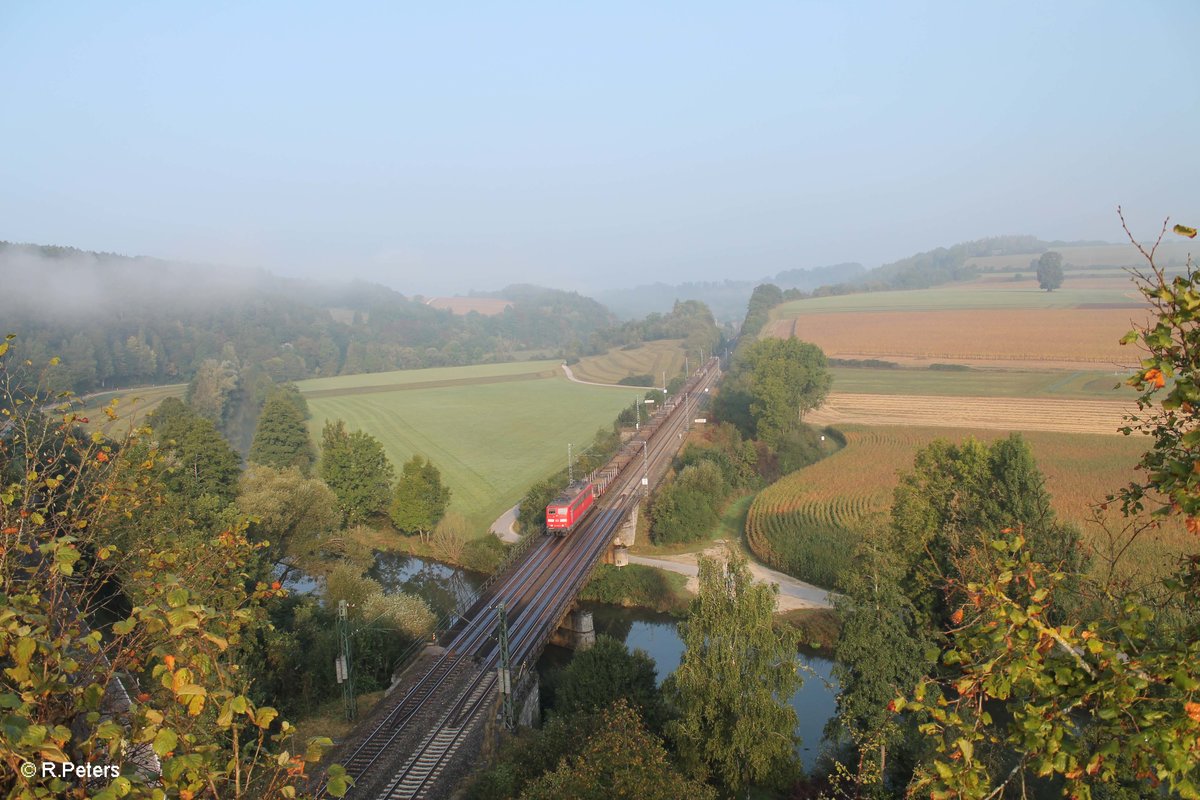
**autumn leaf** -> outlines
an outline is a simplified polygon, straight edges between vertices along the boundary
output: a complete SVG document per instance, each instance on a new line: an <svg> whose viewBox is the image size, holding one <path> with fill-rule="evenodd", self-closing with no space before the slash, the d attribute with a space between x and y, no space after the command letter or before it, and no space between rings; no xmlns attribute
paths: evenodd
<svg viewBox="0 0 1200 800"><path fill-rule="evenodd" d="M1176 224L1173 229L1176 234L1190 238L1195 238L1197 234L1196 228L1185 226L1180 224Z"/></svg>
<svg viewBox="0 0 1200 800"><path fill-rule="evenodd" d="M1161 370L1153 368L1146 371L1143 376L1144 381L1153 384L1155 388L1163 388L1165 385L1165 378Z"/></svg>
<svg viewBox="0 0 1200 800"><path fill-rule="evenodd" d="M962 623L964 615L963 609L959 608L952 613L951 617L951 621L954 625L958 625Z"/></svg>

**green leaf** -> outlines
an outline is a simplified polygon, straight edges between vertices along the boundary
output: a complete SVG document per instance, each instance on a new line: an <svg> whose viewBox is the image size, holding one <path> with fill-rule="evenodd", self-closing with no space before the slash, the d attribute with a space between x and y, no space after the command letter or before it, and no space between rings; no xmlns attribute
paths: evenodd
<svg viewBox="0 0 1200 800"><path fill-rule="evenodd" d="M19 640L14 650L14 657L17 664L23 667L28 665L32 656L36 651L37 646L36 641L31 638L24 638Z"/></svg>
<svg viewBox="0 0 1200 800"><path fill-rule="evenodd" d="M175 732L167 728L163 728L158 732L153 741L152 747L155 753L161 758L167 757L165 756L174 750L178 743L178 737Z"/></svg>
<svg viewBox="0 0 1200 800"><path fill-rule="evenodd" d="M278 711L270 707L260 707L255 714L255 723L259 728L267 729L278 715Z"/></svg>

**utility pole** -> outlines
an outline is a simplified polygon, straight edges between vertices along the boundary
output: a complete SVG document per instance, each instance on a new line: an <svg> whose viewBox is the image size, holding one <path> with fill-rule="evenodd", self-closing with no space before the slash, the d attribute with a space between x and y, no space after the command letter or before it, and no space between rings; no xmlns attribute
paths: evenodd
<svg viewBox="0 0 1200 800"><path fill-rule="evenodd" d="M635 398L635 430L640 432L640 412L641 398Z"/></svg>
<svg viewBox="0 0 1200 800"><path fill-rule="evenodd" d="M572 450L572 444L568 442L568 478L569 484L573 482L573 473Z"/></svg>
<svg viewBox="0 0 1200 800"><path fill-rule="evenodd" d="M500 664L498 670L499 689L502 699L502 719L505 726L510 731L515 729L515 716L512 689L508 633L506 613L504 604L500 603L497 607L498 615L498 636L500 656Z"/></svg>
<svg viewBox="0 0 1200 800"><path fill-rule="evenodd" d="M347 720L354 720L357 715L357 699L355 694L352 667L351 635L349 630L348 615L348 603L344 600L338 600L337 632L339 643L339 655L335 661L335 669L337 676L337 681L342 687L345 713Z"/></svg>

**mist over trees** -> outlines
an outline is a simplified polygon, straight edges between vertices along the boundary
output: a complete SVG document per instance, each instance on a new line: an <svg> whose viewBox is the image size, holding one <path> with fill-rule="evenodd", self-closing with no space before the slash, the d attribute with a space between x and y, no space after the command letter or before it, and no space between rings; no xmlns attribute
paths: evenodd
<svg viewBox="0 0 1200 800"><path fill-rule="evenodd" d="M0 243L0 269L6 274L6 291L0 295L0 319L23 334L14 346L19 357L41 364L60 356L49 377L53 388L81 393L103 388L194 381L190 396L197 410L221 427L235 411L238 385L252 369L277 382L320 376L513 360L526 351L543 350L555 355L586 351L591 334L614 325L617 319L596 301L574 293L517 284L496 292L513 303L497 316L455 315L387 288L359 282L331 286L273 276L265 272L222 269L52 247Z"/></svg>

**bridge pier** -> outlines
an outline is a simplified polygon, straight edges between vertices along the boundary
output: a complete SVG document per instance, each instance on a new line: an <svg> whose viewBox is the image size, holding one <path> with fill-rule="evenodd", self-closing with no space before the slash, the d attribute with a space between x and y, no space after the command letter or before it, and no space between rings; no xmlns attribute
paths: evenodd
<svg viewBox="0 0 1200 800"><path fill-rule="evenodd" d="M518 726L530 728L540 725L540 680L536 669L531 669L526 673L526 677L515 690L514 704L516 709L515 721Z"/></svg>
<svg viewBox="0 0 1200 800"><path fill-rule="evenodd" d="M569 612L563 622L551 636L550 643L572 650L587 650L595 644L595 630L591 611L576 609Z"/></svg>
<svg viewBox="0 0 1200 800"><path fill-rule="evenodd" d="M627 566L629 562L629 548L635 541L636 537L640 504L634 506L628 518L618 529L610 547L604 555L604 563L610 564L619 567Z"/></svg>

